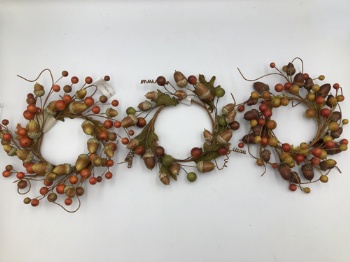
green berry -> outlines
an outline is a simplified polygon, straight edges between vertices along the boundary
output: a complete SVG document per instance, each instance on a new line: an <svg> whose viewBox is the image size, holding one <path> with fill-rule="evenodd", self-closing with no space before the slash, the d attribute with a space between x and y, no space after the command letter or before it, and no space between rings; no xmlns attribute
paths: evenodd
<svg viewBox="0 0 350 262"><path fill-rule="evenodd" d="M174 161L173 157L170 155L165 155L162 159L162 164L167 167L169 167Z"/></svg>
<svg viewBox="0 0 350 262"><path fill-rule="evenodd" d="M218 121L219 125L222 126L226 126L227 124L226 119L225 121L225 117L221 116L219 116Z"/></svg>
<svg viewBox="0 0 350 262"><path fill-rule="evenodd" d="M192 172L189 172L187 175L187 177L188 181L193 182L197 179L197 177L196 173Z"/></svg>
<svg viewBox="0 0 350 262"><path fill-rule="evenodd" d="M131 107L128 107L126 111L126 112L128 115L132 114L136 114L136 112L135 108Z"/></svg>
<svg viewBox="0 0 350 262"><path fill-rule="evenodd" d="M223 88L219 87L218 86L215 90L215 95L218 97L223 97L225 94L225 90Z"/></svg>

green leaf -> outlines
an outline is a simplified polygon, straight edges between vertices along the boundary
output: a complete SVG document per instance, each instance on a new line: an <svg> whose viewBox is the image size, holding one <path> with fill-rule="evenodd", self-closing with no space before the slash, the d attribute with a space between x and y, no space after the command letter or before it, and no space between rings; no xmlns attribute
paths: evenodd
<svg viewBox="0 0 350 262"><path fill-rule="evenodd" d="M158 91L158 98L155 100L156 106L175 106L179 103L175 98L170 96L171 95L165 94L159 90Z"/></svg>

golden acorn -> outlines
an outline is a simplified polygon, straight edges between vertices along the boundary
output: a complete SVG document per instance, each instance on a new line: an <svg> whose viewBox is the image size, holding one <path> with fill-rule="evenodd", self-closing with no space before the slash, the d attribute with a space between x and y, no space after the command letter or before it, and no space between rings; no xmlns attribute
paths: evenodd
<svg viewBox="0 0 350 262"><path fill-rule="evenodd" d="M233 110L234 110L235 106L235 104L231 103L230 103L226 105L222 108L222 115L226 115Z"/></svg>
<svg viewBox="0 0 350 262"><path fill-rule="evenodd" d="M87 142L87 147L90 154L93 154L97 152L99 145L100 144L98 139L94 138L90 138Z"/></svg>
<svg viewBox="0 0 350 262"><path fill-rule="evenodd" d="M133 140L132 138L128 144L127 143L127 148L132 150L136 148L139 144L139 140L135 138Z"/></svg>
<svg viewBox="0 0 350 262"><path fill-rule="evenodd" d="M180 165L176 162L174 162L170 165L169 170L170 174L174 176L177 176L179 174L180 170Z"/></svg>
<svg viewBox="0 0 350 262"><path fill-rule="evenodd" d="M87 120L85 120L82 124L82 126L81 124L84 133L88 135L93 135L95 131L95 126L91 121Z"/></svg>
<svg viewBox="0 0 350 262"><path fill-rule="evenodd" d="M73 102L69 104L69 111L73 114L80 114L85 111L88 107L84 102Z"/></svg>
<svg viewBox="0 0 350 262"><path fill-rule="evenodd" d="M26 125L26 129L28 133L27 132L28 137L32 139L36 139L40 137L41 133L40 127L39 127L38 123L34 120L30 120L28 124Z"/></svg>
<svg viewBox="0 0 350 262"><path fill-rule="evenodd" d="M8 154L14 147L10 145L6 145L8 144L4 145L3 146L4 151Z"/></svg>
<svg viewBox="0 0 350 262"><path fill-rule="evenodd" d="M232 124L230 123L234 122L236 114L237 114L237 111L233 110L229 112L225 118L225 120L228 124Z"/></svg>
<svg viewBox="0 0 350 262"><path fill-rule="evenodd" d="M16 155L17 153L17 157L25 163L31 162L33 160L34 156L34 155L31 151L24 149L19 149L21 150L17 150Z"/></svg>
<svg viewBox="0 0 350 262"><path fill-rule="evenodd" d="M110 156L110 158L114 156L114 148L111 146L107 146L104 148L104 152L109 158Z"/></svg>
<svg viewBox="0 0 350 262"><path fill-rule="evenodd" d="M44 87L40 84L39 83L35 83L34 88L34 94L38 97L40 97L44 95L45 93Z"/></svg>
<svg viewBox="0 0 350 262"><path fill-rule="evenodd" d="M161 171L160 170L159 176L160 180L164 185L168 185L170 184L170 180L168 175L165 173Z"/></svg>
<svg viewBox="0 0 350 262"><path fill-rule="evenodd" d="M201 83L197 83L195 89L197 94L199 98L205 101L212 101L214 98L213 94L211 93L210 89L203 84Z"/></svg>
<svg viewBox="0 0 350 262"><path fill-rule="evenodd" d="M145 95L147 99L151 99L149 100L153 101L157 100L158 96L158 92L156 91L152 91L150 92L149 92Z"/></svg>
<svg viewBox="0 0 350 262"><path fill-rule="evenodd" d="M143 154L143 159L145 164L148 169L153 169L155 167L156 161L154 153L150 150L152 149L148 149L144 155Z"/></svg>
<svg viewBox="0 0 350 262"><path fill-rule="evenodd" d="M72 168L70 164L64 163L66 164L61 164L56 166L53 170L53 172L57 174L58 175L67 175L71 173L72 172Z"/></svg>
<svg viewBox="0 0 350 262"><path fill-rule="evenodd" d="M183 90L178 90L175 92L175 96L176 96L181 100L186 99L187 97L187 92Z"/></svg>
<svg viewBox="0 0 350 262"><path fill-rule="evenodd" d="M206 142L211 143L213 140L213 134L209 131L205 129L204 129L203 133L204 139Z"/></svg>
<svg viewBox="0 0 350 262"><path fill-rule="evenodd" d="M87 90L86 89L83 89L76 91L75 96L80 99L84 99L87 93Z"/></svg>
<svg viewBox="0 0 350 262"><path fill-rule="evenodd" d="M53 170L53 166L49 163L45 162L41 162L37 163L32 166L32 170L37 174L40 175L44 175L49 172Z"/></svg>
<svg viewBox="0 0 350 262"><path fill-rule="evenodd" d="M78 172L87 167L89 163L89 156L86 154L80 154L77 159L75 165L75 167L77 171Z"/></svg>
<svg viewBox="0 0 350 262"><path fill-rule="evenodd" d="M133 114L131 114L129 115L122 120L121 125L124 128L129 128L127 127L135 126L136 125L138 121L137 117Z"/></svg>
<svg viewBox="0 0 350 262"><path fill-rule="evenodd" d="M148 101L147 100L142 102L138 105L138 108L143 111L146 111L150 109L151 107L152 109L152 104Z"/></svg>
<svg viewBox="0 0 350 262"><path fill-rule="evenodd" d="M47 106L45 109L45 112L50 115L53 116L55 116L57 113L56 103L57 101L55 100L53 101L51 101Z"/></svg>
<svg viewBox="0 0 350 262"><path fill-rule="evenodd" d="M117 116L118 114L118 113L115 109L111 108L108 108L106 111L106 115L108 118L112 118Z"/></svg>
<svg viewBox="0 0 350 262"><path fill-rule="evenodd" d="M218 144L224 144L228 143L232 136L232 130L225 130L217 136L217 140Z"/></svg>
<svg viewBox="0 0 350 262"><path fill-rule="evenodd" d="M209 172L213 170L214 170L215 166L215 164L210 161L201 161L197 163L196 167L198 171L202 173Z"/></svg>
<svg viewBox="0 0 350 262"><path fill-rule="evenodd" d="M52 172L49 172L45 174L45 180L52 182L53 181L57 178L58 175L56 173Z"/></svg>
<svg viewBox="0 0 350 262"><path fill-rule="evenodd" d="M186 86L188 82L187 83L187 78L180 72L179 71L175 71L174 75L174 79L175 81L177 86L181 88L185 87Z"/></svg>

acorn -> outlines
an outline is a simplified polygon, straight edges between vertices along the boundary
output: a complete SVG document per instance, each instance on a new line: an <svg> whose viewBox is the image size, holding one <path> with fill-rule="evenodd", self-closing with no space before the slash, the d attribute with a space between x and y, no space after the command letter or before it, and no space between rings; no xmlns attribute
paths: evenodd
<svg viewBox="0 0 350 262"><path fill-rule="evenodd" d="M106 112L105 112L107 117L110 118L116 117L118 114L118 113L115 109L111 108L107 108Z"/></svg>
<svg viewBox="0 0 350 262"><path fill-rule="evenodd" d="M304 86L304 74L299 72L300 73L297 73L294 77L293 84L298 85L300 87Z"/></svg>
<svg viewBox="0 0 350 262"><path fill-rule="evenodd" d="M127 116L122 120L121 125L123 128L127 128L133 126L135 126L137 124L138 120L136 116L133 114L131 114Z"/></svg>
<svg viewBox="0 0 350 262"><path fill-rule="evenodd" d="M187 92L183 90L178 90L175 92L175 96L179 98L179 100L182 100L187 98Z"/></svg>
<svg viewBox="0 0 350 262"><path fill-rule="evenodd" d="M336 166L337 162L335 160L331 159L327 159L327 160L322 161L319 166L320 166L321 170L326 171L327 169L331 169Z"/></svg>
<svg viewBox="0 0 350 262"><path fill-rule="evenodd" d="M142 102L138 105L138 108L143 111L146 111L152 108L152 104L148 101L147 100Z"/></svg>
<svg viewBox="0 0 350 262"><path fill-rule="evenodd" d="M54 181L57 177L58 175L55 173L51 171L52 172L49 172L45 174L45 178L44 179L50 182Z"/></svg>
<svg viewBox="0 0 350 262"><path fill-rule="evenodd" d="M331 89L331 85L327 83L328 84L324 84L322 85L317 93L319 95L323 97L326 97L330 91Z"/></svg>
<svg viewBox="0 0 350 262"><path fill-rule="evenodd" d="M145 95L147 99L151 99L149 100L153 101L157 100L158 96L158 92L156 91L152 91L150 92L149 92Z"/></svg>
<svg viewBox="0 0 350 262"><path fill-rule="evenodd" d="M31 151L24 149L18 149L16 153L17 157L25 163L28 163L32 161L34 157L34 155Z"/></svg>
<svg viewBox="0 0 350 262"><path fill-rule="evenodd" d="M311 183L311 181L314 177L313 165L311 164L306 164L301 167L301 169L302 173L305 179L309 180Z"/></svg>
<svg viewBox="0 0 350 262"><path fill-rule="evenodd" d="M291 169L287 166L283 164L281 164L278 166L278 170L282 178L286 180L290 180L290 179L292 175L292 173Z"/></svg>
<svg viewBox="0 0 350 262"><path fill-rule="evenodd" d="M314 85L314 83L312 79L313 78L309 78L307 79L306 79L304 84L304 88L308 90L311 90L313 85Z"/></svg>
<svg viewBox="0 0 350 262"><path fill-rule="evenodd" d="M242 141L246 144L250 144L254 143L254 137L256 137L252 134L247 134L249 135L245 135L242 139Z"/></svg>
<svg viewBox="0 0 350 262"><path fill-rule="evenodd" d="M334 131L332 131L330 135L334 138L339 138L341 135L343 131L343 129L341 126L338 130Z"/></svg>
<svg viewBox="0 0 350 262"><path fill-rule="evenodd" d="M69 198L74 198L76 194L76 191L74 186L66 186L64 189L64 191L65 195Z"/></svg>
<svg viewBox="0 0 350 262"><path fill-rule="evenodd" d="M107 133L108 139L108 140L113 141L115 141L117 138L117 134L114 132L109 132Z"/></svg>
<svg viewBox="0 0 350 262"><path fill-rule="evenodd" d="M195 87L196 92L199 98L205 101L209 102L213 100L214 98L213 94L211 93L210 89L203 84L198 82Z"/></svg>
<svg viewBox="0 0 350 262"><path fill-rule="evenodd" d="M86 154L80 154L77 159L75 165L76 171L79 172L83 169L87 167L90 161L89 160L89 156Z"/></svg>
<svg viewBox="0 0 350 262"><path fill-rule="evenodd" d="M264 91L269 91L269 86L266 84L262 82L254 82L253 85L254 90L255 90L260 93L262 93Z"/></svg>
<svg viewBox="0 0 350 262"><path fill-rule="evenodd" d="M250 97L247 101L246 104L250 106L254 105L258 103L258 99L254 99Z"/></svg>
<svg viewBox="0 0 350 262"><path fill-rule="evenodd" d="M188 82L186 77L180 72L179 71L175 71L174 75L174 79L175 81L177 86L181 88L185 87L186 86Z"/></svg>
<svg viewBox="0 0 350 262"><path fill-rule="evenodd" d="M8 155L10 151L11 153L11 151L14 147L10 145L6 144L7 145L3 145L3 149Z"/></svg>
<svg viewBox="0 0 350 262"><path fill-rule="evenodd" d="M104 148L104 152L109 158L110 156L110 158L114 156L114 148L111 146L107 146Z"/></svg>
<svg viewBox="0 0 350 262"><path fill-rule="evenodd" d="M46 105L45 112L48 114L52 116L55 116L57 114L57 110L56 105L57 100L53 100L55 101L51 101L47 106Z"/></svg>
<svg viewBox="0 0 350 262"><path fill-rule="evenodd" d="M87 93L87 90L85 89L81 89L75 92L75 96L79 99L84 99Z"/></svg>
<svg viewBox="0 0 350 262"><path fill-rule="evenodd" d="M209 172L213 170L214 170L215 166L215 164L210 161L201 161L197 163L196 167L198 171L202 173Z"/></svg>
<svg viewBox="0 0 350 262"><path fill-rule="evenodd" d="M256 119L256 121L259 117L259 111L255 109L251 109L253 110L247 111L244 115L244 119L248 121L250 121L254 119Z"/></svg>
<svg viewBox="0 0 350 262"><path fill-rule="evenodd" d="M29 138L34 139L36 139L40 137L41 136L41 132L40 128L38 124L35 120L30 120L28 124L26 125L26 129L28 132L27 134Z"/></svg>
<svg viewBox="0 0 350 262"><path fill-rule="evenodd" d="M71 173L72 172L72 168L70 164L64 163L66 164L61 164L56 166L53 170L53 172L57 174L58 175L67 175Z"/></svg>
<svg viewBox="0 0 350 262"><path fill-rule="evenodd" d="M81 124L84 133L88 135L93 135L95 131L95 126L91 121L87 120L85 120L82 124L82 126Z"/></svg>
<svg viewBox="0 0 350 262"><path fill-rule="evenodd" d="M160 171L159 176L160 180L164 185L168 185L170 184L170 180L168 175L164 172Z"/></svg>
<svg viewBox="0 0 350 262"><path fill-rule="evenodd" d="M329 120L331 122L335 122L339 121L342 117L342 113L338 111L333 111L333 112L330 117Z"/></svg>
<svg viewBox="0 0 350 262"><path fill-rule="evenodd" d="M39 83L35 83L34 88L34 94L38 97L40 97L44 95L45 93L44 87L40 84Z"/></svg>
<svg viewBox="0 0 350 262"><path fill-rule="evenodd" d="M80 114L84 112L88 107L84 102L73 102L69 104L69 111L73 114Z"/></svg>
<svg viewBox="0 0 350 262"><path fill-rule="evenodd" d="M253 135L256 136L260 136L262 131L262 126L256 126L252 128Z"/></svg>
<svg viewBox="0 0 350 262"><path fill-rule="evenodd" d="M37 163L32 166L32 170L38 175L44 175L49 172L53 170L53 166L49 163L45 162L40 162L38 163Z"/></svg>
<svg viewBox="0 0 350 262"><path fill-rule="evenodd" d="M147 168L152 170L155 167L156 161L154 153L150 150L152 149L147 149L146 153L143 155L143 159L145 164Z"/></svg>
<svg viewBox="0 0 350 262"><path fill-rule="evenodd" d="M226 122L229 124L233 123L235 119L235 117L237 113L237 111L235 110L231 111L230 111L225 118Z"/></svg>
<svg viewBox="0 0 350 262"><path fill-rule="evenodd" d="M209 131L205 129L204 129L203 133L204 139L206 142L211 143L213 140L213 134Z"/></svg>
<svg viewBox="0 0 350 262"><path fill-rule="evenodd" d="M289 77L290 76L294 75L296 71L294 65L291 63L289 63L286 67L286 73Z"/></svg>
<svg viewBox="0 0 350 262"><path fill-rule="evenodd" d="M176 177L179 174L180 170L180 165L176 162L174 162L170 165L169 170L170 174Z"/></svg>
<svg viewBox="0 0 350 262"><path fill-rule="evenodd" d="M300 184L301 183L301 179L297 172L294 172L293 170L292 175L290 181L291 182L296 184Z"/></svg>
<svg viewBox="0 0 350 262"><path fill-rule="evenodd" d="M228 143L232 136L232 130L225 130L217 136L217 140L218 144L224 144Z"/></svg>
<svg viewBox="0 0 350 262"><path fill-rule="evenodd" d="M87 148L90 154L93 154L97 152L99 145L100 144L98 139L94 138L90 138L87 142Z"/></svg>
<svg viewBox="0 0 350 262"><path fill-rule="evenodd" d="M226 116L224 115L226 115L233 110L234 110L235 106L235 104L231 103L230 103L226 105L222 108L222 115Z"/></svg>
<svg viewBox="0 0 350 262"><path fill-rule="evenodd" d="M261 151L260 155L261 159L263 159L265 162L269 162L271 153L269 150L265 149Z"/></svg>
<svg viewBox="0 0 350 262"><path fill-rule="evenodd" d="M335 106L336 106L337 102L337 99L331 94L329 95L328 96L326 101L326 105L330 107L331 108Z"/></svg>
<svg viewBox="0 0 350 262"><path fill-rule="evenodd" d="M132 138L128 144L127 143L127 148L132 150L136 148L139 144L140 141L138 139L134 138L133 139Z"/></svg>

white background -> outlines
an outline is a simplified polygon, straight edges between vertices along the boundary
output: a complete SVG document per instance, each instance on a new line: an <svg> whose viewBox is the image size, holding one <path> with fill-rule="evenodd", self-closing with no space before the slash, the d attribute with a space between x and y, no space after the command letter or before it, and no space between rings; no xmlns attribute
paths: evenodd
<svg viewBox="0 0 350 262"><path fill-rule="evenodd" d="M346 1L194 1L0 1L0 101L4 103L1 117L10 119L12 129L19 123L26 124L22 117L27 92L32 91L32 85L16 77L17 73L32 79L44 68L50 68L57 78L63 69L82 78L90 74L94 79L109 74L120 103L120 120L128 106L135 106L144 99L144 94L155 88L151 85L139 85L140 79L153 79L162 74L170 79L175 69L180 70L186 75L203 73L208 76L217 75L217 81L228 93L233 92L238 102L246 99L252 90L251 84L242 79L235 68L240 67L250 79L271 71L267 65L274 60L279 68L296 56L303 57L305 69L311 76L325 75L328 83L339 82L344 88L345 96L349 96L350 26L350 3ZM199 176L195 183L188 183L183 172L177 181L166 187L159 182L157 170L147 171L140 159L135 158L133 170L120 165L113 169L114 178L94 186L87 186L81 209L76 214L70 214L44 200L37 209L23 204L12 178L0 178L0 261L32 262L49 261L305 261L350 261L350 201L349 153L335 156L342 173L331 171L328 184L317 183L311 186L311 194L288 191L288 184L272 171L260 178L262 171L248 155L232 154L228 169ZM182 105L161 115L157 127L162 145L175 156L186 156L191 148L201 144L201 132L209 122L199 109ZM279 136L289 142L297 143L312 138L314 124L302 118L302 107L291 110L278 110ZM53 130L66 146L54 145L47 151L59 161L68 153L77 156L85 142L78 124ZM18 167L20 163L0 150L0 168L10 163ZM232 142L236 146L247 127L235 132ZM122 161L127 151L120 146L117 156L118 161ZM347 100L342 106L347 118L350 107ZM267 78L267 82L272 84L281 79ZM345 127L344 137L349 138L349 128ZM228 94L221 105L231 102ZM43 83L49 83L44 76Z"/></svg>

